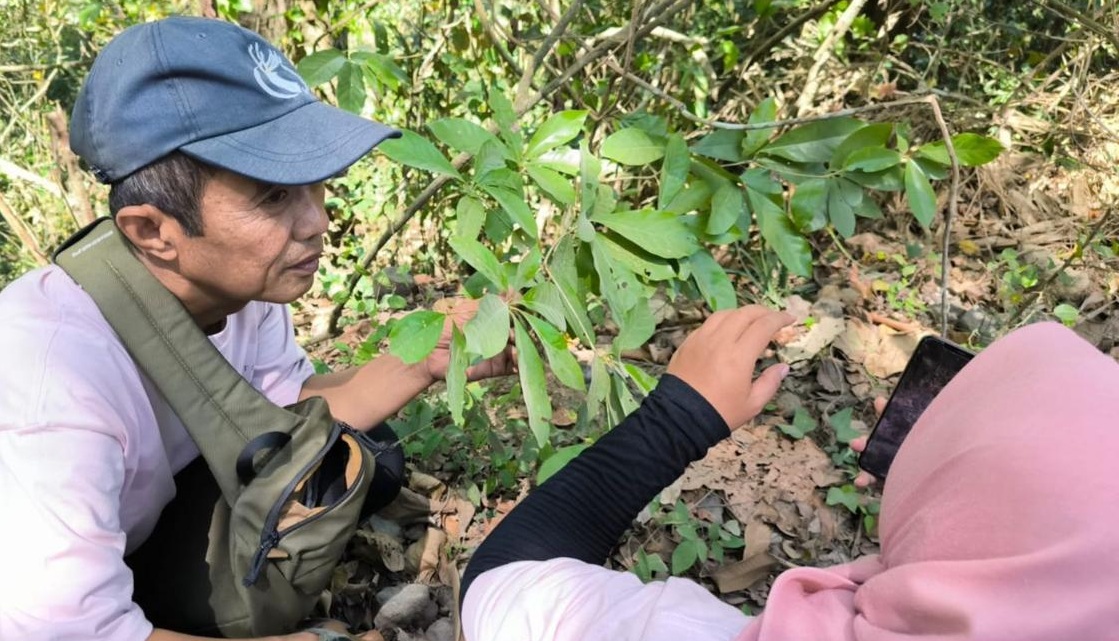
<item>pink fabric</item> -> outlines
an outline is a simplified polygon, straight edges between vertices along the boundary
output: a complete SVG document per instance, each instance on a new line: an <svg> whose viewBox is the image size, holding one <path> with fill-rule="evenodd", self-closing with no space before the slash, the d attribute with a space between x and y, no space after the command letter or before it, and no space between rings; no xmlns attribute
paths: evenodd
<svg viewBox="0 0 1119 641"><path fill-rule="evenodd" d="M153 628L132 600L132 577L122 558L147 538L164 506L176 495L172 477L199 453L178 419L133 362L90 298L56 266L27 273L0 292L0 353L5 367L0 368L0 640L63 640L144 641ZM294 339L290 317L282 306L255 302L229 318L223 331L209 338L230 363L269 398L280 405L293 402L313 369Z"/></svg>
<svg viewBox="0 0 1119 641"><path fill-rule="evenodd" d="M985 350L937 397L902 446L884 489L880 532L883 554L829 569L805 568L784 572L776 581L763 614L746 627L738 641L899 641L910 638L1027 641L1100 641L1119 637L1119 365L1058 324L1041 324L1019 329Z"/></svg>

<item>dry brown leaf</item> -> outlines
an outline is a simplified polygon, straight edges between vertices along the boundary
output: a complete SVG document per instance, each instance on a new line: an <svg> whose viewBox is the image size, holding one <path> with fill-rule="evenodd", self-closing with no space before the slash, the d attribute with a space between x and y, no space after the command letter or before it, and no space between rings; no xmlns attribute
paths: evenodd
<svg viewBox="0 0 1119 641"><path fill-rule="evenodd" d="M871 325L857 319L851 319L847 324L846 330L834 342L835 347L844 353L851 362L862 364L870 375L880 378L884 378L895 375L903 371L911 354L922 336L931 332L923 332L901 333L882 325Z"/></svg>
<svg viewBox="0 0 1119 641"><path fill-rule="evenodd" d="M804 333L797 338L778 349L778 355L783 361L791 364L810 359L814 357L842 334L845 328L845 323L843 319L826 316L820 318Z"/></svg>
<svg viewBox="0 0 1119 641"><path fill-rule="evenodd" d="M776 565L776 561L767 552L745 559L739 562L722 566L711 575L720 593L733 592L746 589L755 583L768 577L772 568Z"/></svg>

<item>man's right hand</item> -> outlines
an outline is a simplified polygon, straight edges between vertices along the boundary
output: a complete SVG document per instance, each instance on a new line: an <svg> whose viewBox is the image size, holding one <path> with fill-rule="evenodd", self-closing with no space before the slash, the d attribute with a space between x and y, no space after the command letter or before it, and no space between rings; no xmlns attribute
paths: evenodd
<svg viewBox="0 0 1119 641"><path fill-rule="evenodd" d="M748 306L742 308L717 312L707 319L700 328L691 334L673 356L667 371L687 383L707 400L723 418L731 430L737 429L755 417L776 393L782 381L789 371L788 365L781 363L769 367L754 380L754 371L756 363L777 331L795 321L791 315L761 306Z"/></svg>

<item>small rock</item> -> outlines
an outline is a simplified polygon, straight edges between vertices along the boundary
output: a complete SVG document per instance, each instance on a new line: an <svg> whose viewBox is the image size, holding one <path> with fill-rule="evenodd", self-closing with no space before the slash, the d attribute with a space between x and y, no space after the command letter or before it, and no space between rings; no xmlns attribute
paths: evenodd
<svg viewBox="0 0 1119 641"><path fill-rule="evenodd" d="M403 529L399 523L379 516L374 513L366 522L367 526L376 532L381 532L386 534L393 538L398 540L403 538Z"/></svg>
<svg viewBox="0 0 1119 641"><path fill-rule="evenodd" d="M990 320L987 314L981 308L972 308L960 315L957 321L958 328L966 332L976 332L990 324Z"/></svg>
<svg viewBox="0 0 1119 641"><path fill-rule="evenodd" d="M375 596L375 599L378 605L382 607L403 590L406 584L398 584L389 586L377 592Z"/></svg>
<svg viewBox="0 0 1119 641"><path fill-rule="evenodd" d="M449 586L441 585L433 588L433 597L440 609L440 613L444 615L449 615L457 609L457 604L454 593L454 589Z"/></svg>
<svg viewBox="0 0 1119 641"><path fill-rule="evenodd" d="M438 607L430 598L429 590L425 585L411 584L403 587L398 593L382 606L375 617L374 624L377 629L394 628L422 629L434 622L438 615Z"/></svg>
<svg viewBox="0 0 1119 641"><path fill-rule="evenodd" d="M1083 271L1072 269L1067 269L1064 273L1057 276L1051 285L1053 293L1058 299L1070 302L1076 307L1092 293L1092 282L1090 277Z"/></svg>
<svg viewBox="0 0 1119 641"><path fill-rule="evenodd" d="M450 618L445 617L437 620L427 628L425 635L426 641L455 641L455 632L454 625Z"/></svg>

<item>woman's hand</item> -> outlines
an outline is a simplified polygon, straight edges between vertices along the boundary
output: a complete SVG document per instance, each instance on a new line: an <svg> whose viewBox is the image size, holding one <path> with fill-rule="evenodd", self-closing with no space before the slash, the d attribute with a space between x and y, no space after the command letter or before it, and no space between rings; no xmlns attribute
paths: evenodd
<svg viewBox="0 0 1119 641"><path fill-rule="evenodd" d="M667 371L686 382L711 403L733 431L755 417L775 394L789 370L788 365L781 363L771 366L754 379L755 365L776 332L795 321L791 315L759 306L750 306L732 310L716 312L689 336L673 356Z"/></svg>
<svg viewBox="0 0 1119 641"><path fill-rule="evenodd" d="M479 300L462 298L447 298L439 301L433 306L433 310L445 314L444 328L436 347L423 363L431 380L445 380L450 361L450 346L453 326L458 326L460 333L467 322L478 312ZM508 345L501 353L480 362L467 369L467 379L473 381L514 373L515 362L512 345Z"/></svg>
<svg viewBox="0 0 1119 641"><path fill-rule="evenodd" d="M877 478L864 470L860 470L854 481L855 486L861 488L865 488L870 486L877 482ZM849 447L856 452L861 454L865 449L869 435L864 435L854 439L849 442ZM874 408L877 417L881 417L887 403L887 399L883 397L877 397L874 401Z"/></svg>

